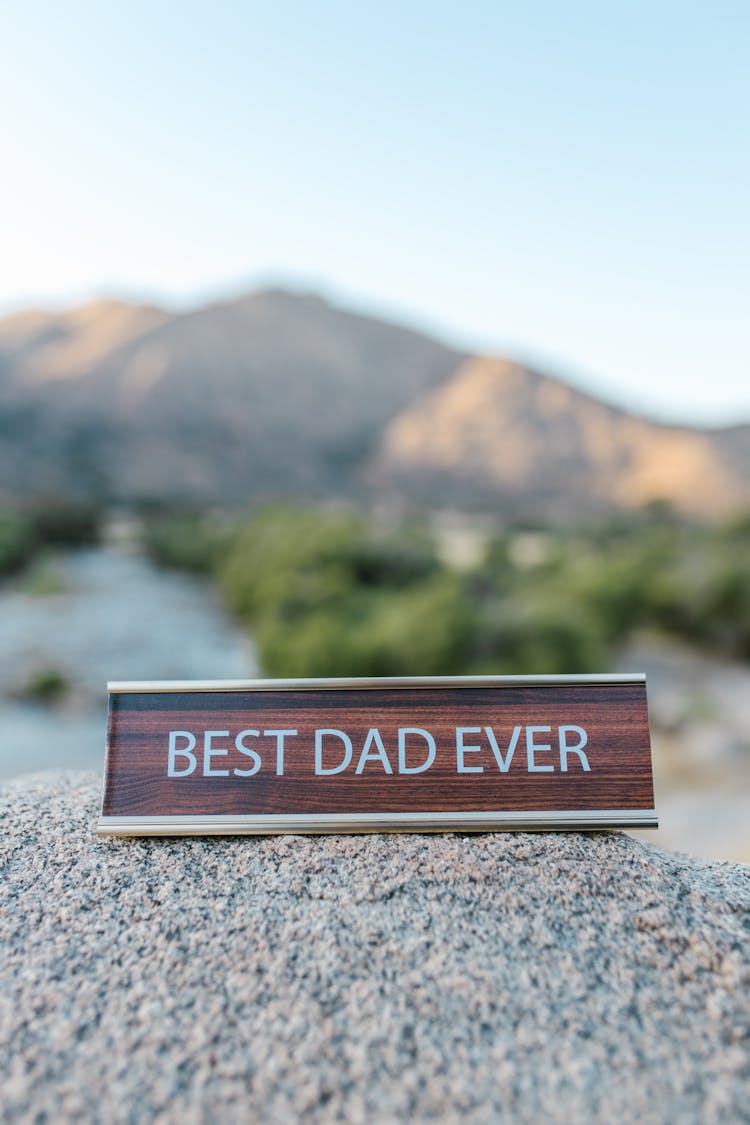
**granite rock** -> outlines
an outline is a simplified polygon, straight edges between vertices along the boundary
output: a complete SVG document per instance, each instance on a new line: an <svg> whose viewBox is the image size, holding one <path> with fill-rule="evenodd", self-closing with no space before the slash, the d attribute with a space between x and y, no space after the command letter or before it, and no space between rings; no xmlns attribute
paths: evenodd
<svg viewBox="0 0 750 1125"><path fill-rule="evenodd" d="M6 1121L164 1122L318 1121L565 1122L735 1122L750 1120L750 866L690 860L616 833L349 836L182 839L99 839L94 832L101 785L96 774L55 774L25 776L1 787L0 985L1 1106Z"/></svg>

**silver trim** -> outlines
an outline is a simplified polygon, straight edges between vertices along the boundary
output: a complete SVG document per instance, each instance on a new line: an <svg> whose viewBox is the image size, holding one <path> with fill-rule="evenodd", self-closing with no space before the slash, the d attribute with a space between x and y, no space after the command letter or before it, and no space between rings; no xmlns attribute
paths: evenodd
<svg viewBox="0 0 750 1125"><path fill-rule="evenodd" d="M247 815L101 816L96 831L102 835L255 835L297 833L313 834L376 831L416 831L420 832L510 830L568 830L614 828L658 828L656 809L641 810L594 810L477 812L284 814Z"/></svg>
<svg viewBox="0 0 750 1125"><path fill-rule="evenodd" d="M143 693L212 692L245 692L275 690L281 691L310 689L331 690L351 688L365 690L412 687L421 688L438 688L484 686L504 687L531 686L558 686L600 684L623 684L646 683L646 673L621 673L617 674L588 674L480 676L456 677L447 676L431 677L335 678L311 679L277 679L181 681L111 681L106 685L109 694Z"/></svg>

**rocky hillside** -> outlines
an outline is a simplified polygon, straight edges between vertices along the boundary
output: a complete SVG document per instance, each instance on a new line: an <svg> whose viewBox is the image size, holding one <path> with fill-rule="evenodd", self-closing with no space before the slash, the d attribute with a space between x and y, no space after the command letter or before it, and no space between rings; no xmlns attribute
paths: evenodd
<svg viewBox="0 0 750 1125"><path fill-rule="evenodd" d="M54 317L34 312L0 322L0 487L7 495L63 490L115 499L167 498L242 504L260 495L328 495L356 490L358 469L376 448L386 422L415 397L447 378L460 362L460 355L415 332L340 311L316 297L267 290L177 316L109 302Z"/></svg>
<svg viewBox="0 0 750 1125"><path fill-rule="evenodd" d="M635 507L652 499L665 499L698 516L750 506L750 427L705 431L664 427L599 402L554 379L501 359L469 358L409 329L340 310L318 297L271 290L217 303L180 315L112 300L59 313L29 312L0 320L0 499L64 494L113 501L164 499L239 506L266 497L387 497L434 506L452 503L527 514L558 515Z"/></svg>
<svg viewBox="0 0 750 1125"><path fill-rule="evenodd" d="M664 426L610 406L553 379L503 359L478 357L468 360L444 385L422 396L390 422L385 432L374 476L383 485L431 499L438 483L446 497L461 504L499 502L508 509L551 517L555 514L568 518L584 510L631 509L664 498L683 510L703 517L737 510L750 504L750 428L736 428L725 433Z"/></svg>

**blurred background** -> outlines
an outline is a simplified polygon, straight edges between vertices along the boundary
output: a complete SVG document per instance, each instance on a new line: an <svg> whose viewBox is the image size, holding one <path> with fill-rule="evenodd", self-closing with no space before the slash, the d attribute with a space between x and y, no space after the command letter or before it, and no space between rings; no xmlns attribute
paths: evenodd
<svg viewBox="0 0 750 1125"><path fill-rule="evenodd" d="M750 379L748 375L748 6L738 3L401 4L10 2L0 16L0 777L51 767L102 767L107 679L646 671L662 829L649 840L703 856L750 861Z"/></svg>

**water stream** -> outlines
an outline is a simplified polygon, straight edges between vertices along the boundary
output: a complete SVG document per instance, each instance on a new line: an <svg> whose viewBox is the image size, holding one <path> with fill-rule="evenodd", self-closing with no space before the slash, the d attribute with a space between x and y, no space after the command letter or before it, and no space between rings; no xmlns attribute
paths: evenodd
<svg viewBox="0 0 750 1125"><path fill-rule="evenodd" d="M32 770L55 768L102 768L106 725L106 682L111 679L201 679L246 678L257 674L256 660L250 640L228 619L210 585L191 576L160 570L139 552L121 547L111 546L62 553L47 561L43 579L24 576L0 587L0 779ZM58 699L49 702L31 701L29 691L49 676L60 676L66 684Z"/></svg>

